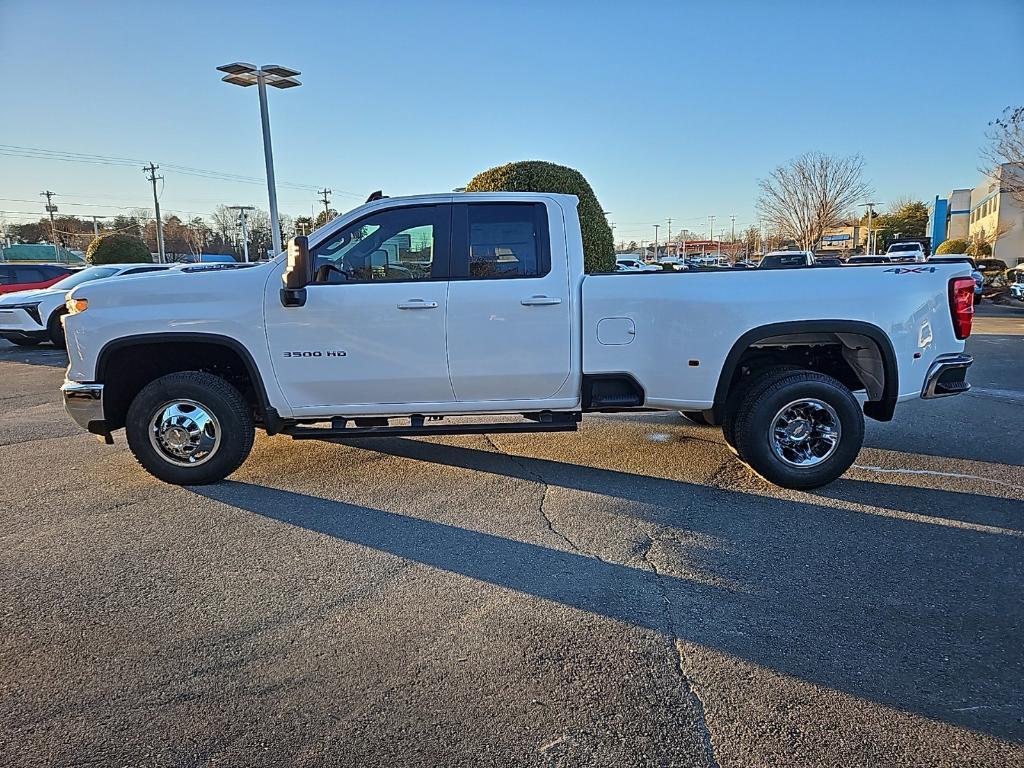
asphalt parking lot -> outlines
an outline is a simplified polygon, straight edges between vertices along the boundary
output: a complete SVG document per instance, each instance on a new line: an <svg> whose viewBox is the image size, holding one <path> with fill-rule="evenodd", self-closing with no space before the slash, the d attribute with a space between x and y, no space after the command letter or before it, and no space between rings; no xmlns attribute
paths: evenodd
<svg viewBox="0 0 1024 768"><path fill-rule="evenodd" d="M588 417L577 434L401 439L331 444L260 437L248 462L228 482L193 490L162 485L137 468L122 439L110 448L78 430L63 413L58 396L65 358L58 350L14 348L0 341L0 453L4 485L0 538L0 765L755 766L1006 766L1024 765L1024 312L982 306L971 341L973 392L961 397L902 405L891 425L868 422L867 446L844 479L810 494L769 487L737 463L717 430L688 425L672 413Z"/></svg>

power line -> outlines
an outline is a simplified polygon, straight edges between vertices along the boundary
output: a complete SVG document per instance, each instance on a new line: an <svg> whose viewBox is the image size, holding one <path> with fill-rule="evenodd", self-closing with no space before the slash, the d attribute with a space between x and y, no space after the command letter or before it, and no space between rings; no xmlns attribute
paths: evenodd
<svg viewBox="0 0 1024 768"><path fill-rule="evenodd" d="M142 160L112 156L36 148L13 145L0 144L0 155L33 159L44 159L68 162L76 162L112 166L133 166L147 162ZM200 168L174 163L162 163L163 170L186 175L232 182L265 185L265 179L233 173ZM306 191L316 191L317 187L313 185L282 181L278 181L277 186ZM362 200L363 195L348 191L338 191L335 193Z"/></svg>

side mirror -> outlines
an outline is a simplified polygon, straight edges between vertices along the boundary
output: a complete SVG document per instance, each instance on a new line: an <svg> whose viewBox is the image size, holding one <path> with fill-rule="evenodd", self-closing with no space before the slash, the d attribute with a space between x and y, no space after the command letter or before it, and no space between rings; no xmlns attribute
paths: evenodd
<svg viewBox="0 0 1024 768"><path fill-rule="evenodd" d="M306 287L313 279L313 265L309 250L307 236L298 236L289 240L287 248L287 266L282 276L284 286L281 290L281 301L284 307L299 307L304 306L306 299Z"/></svg>

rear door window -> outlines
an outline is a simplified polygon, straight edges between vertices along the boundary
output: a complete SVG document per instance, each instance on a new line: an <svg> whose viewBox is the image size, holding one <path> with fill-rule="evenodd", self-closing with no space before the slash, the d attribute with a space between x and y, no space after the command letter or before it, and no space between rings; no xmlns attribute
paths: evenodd
<svg viewBox="0 0 1024 768"><path fill-rule="evenodd" d="M550 255L546 206L542 203L473 203L457 206L456 220L460 241L453 256L453 276L474 279L492 279L542 277L550 272Z"/></svg>

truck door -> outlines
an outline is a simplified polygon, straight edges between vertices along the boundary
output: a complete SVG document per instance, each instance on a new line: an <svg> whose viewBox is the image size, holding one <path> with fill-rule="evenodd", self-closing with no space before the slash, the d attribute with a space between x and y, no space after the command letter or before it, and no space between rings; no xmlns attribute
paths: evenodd
<svg viewBox="0 0 1024 768"><path fill-rule="evenodd" d="M551 248L553 230L564 243L560 208L540 202L471 202L454 206L451 271L448 305L448 354L451 379L457 401L543 400L553 397L567 379L571 368L570 286L564 246ZM549 212L552 219L557 218L557 230L549 225Z"/></svg>
<svg viewBox="0 0 1024 768"><path fill-rule="evenodd" d="M445 320L452 207L445 205L419 205L385 209L370 213L313 245L311 254L317 267L314 282L308 286L305 306L284 308L278 299L276 284L267 291L267 334L277 379L291 407L298 413L345 413L346 406L381 405L386 412L388 404L447 403L454 401L446 360Z"/></svg>

